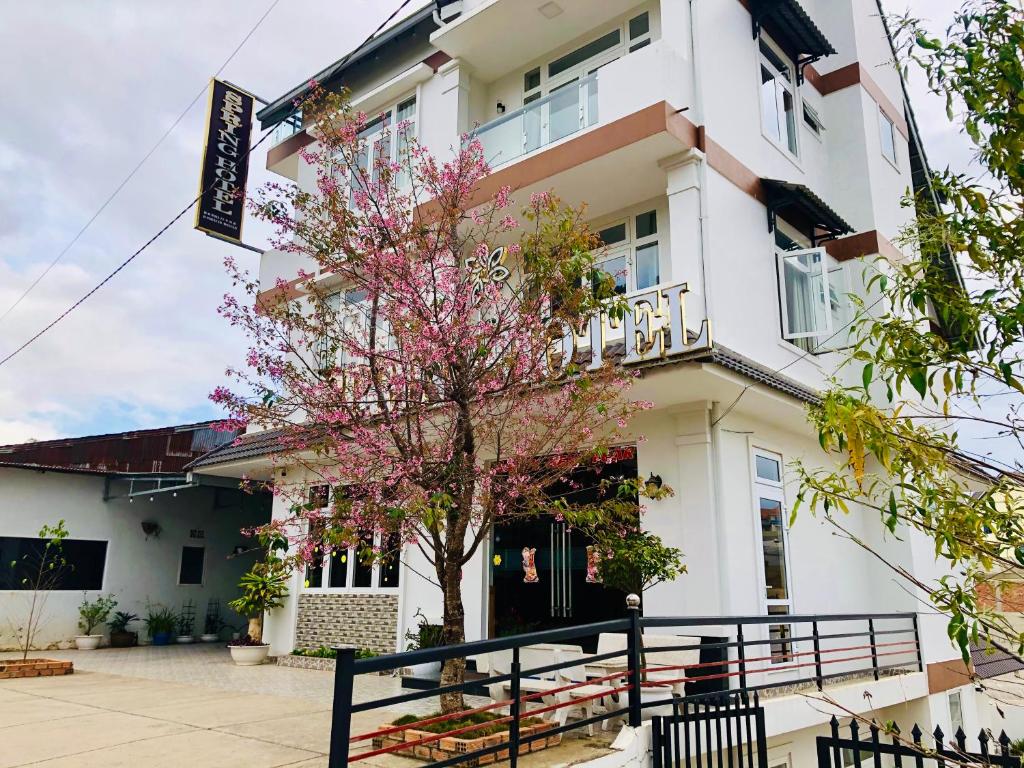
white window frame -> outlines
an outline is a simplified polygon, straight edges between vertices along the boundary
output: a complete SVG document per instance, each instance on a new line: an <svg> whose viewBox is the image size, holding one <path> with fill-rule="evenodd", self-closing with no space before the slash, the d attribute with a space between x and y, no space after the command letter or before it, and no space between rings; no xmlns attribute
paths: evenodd
<svg viewBox="0 0 1024 768"><path fill-rule="evenodd" d="M800 137L798 107L802 102L797 77L797 68L791 57L783 51L778 44L762 31L755 41L757 57L757 86L758 106L761 122L762 135L774 146L781 150L789 157L796 160L800 160ZM762 90L761 67L766 67L776 80L776 96L778 96L778 85L790 93L793 103L794 124L792 139L796 149L791 149L787 141L789 134L784 110L780 110L776 98L776 116L780 123L780 137L773 136L767 128ZM788 65L788 77L765 55L761 48L762 43L772 50L773 54Z"/></svg>
<svg viewBox="0 0 1024 768"><path fill-rule="evenodd" d="M896 169L899 170L897 139L898 133L895 122L879 105L878 108L878 121L880 148L881 155ZM888 132L892 149L892 157L886 151L886 142L884 136Z"/></svg>
<svg viewBox="0 0 1024 768"><path fill-rule="evenodd" d="M954 690L947 693L947 708L950 718L950 736L954 737L958 727L963 729L966 734L967 730L964 716L963 697L960 690ZM954 721L953 704L955 699L959 718L959 723Z"/></svg>
<svg viewBox="0 0 1024 768"><path fill-rule="evenodd" d="M785 466L783 456L778 452L753 446L750 453L750 464L755 534L758 556L758 575L757 580L762 608L765 616L769 615L769 607L783 607L787 609L787 614L779 614L779 625L790 626L789 638L793 637L792 624L785 621L784 616L794 614L794 599L789 529L787 517L788 511L785 495ZM764 542L762 533L761 510L760 502L762 498L779 503L781 509L783 560L786 582L786 598L768 598L765 575ZM780 479L776 481L757 475L757 457L764 458L777 463ZM773 658L770 664L781 664L789 661L796 650L796 643L788 639L789 651L788 656L782 656L777 659ZM765 624L766 640L773 625Z"/></svg>
<svg viewBox="0 0 1024 768"><path fill-rule="evenodd" d="M665 228L668 221L667 211L659 204L644 204L615 215L615 217L591 226L595 233L624 223L626 236L624 241L607 246L600 246L600 260L594 265L603 269L603 265L615 259L625 256L627 267L625 296L640 290L651 290L666 283L666 277L663 273L663 261L662 256L668 246L668 234ZM658 282L653 285L642 288L637 288L637 250L652 244L658 245ZM641 237L636 236L636 217L654 211L658 228L654 234Z"/></svg>
<svg viewBox="0 0 1024 768"><path fill-rule="evenodd" d="M606 26L589 35L586 42L581 45L561 51L557 56L549 57L522 70L520 81L523 86L523 104L527 105L526 99L531 98L535 100L545 97L560 87L573 80L582 78L622 57L653 43L658 37L657 33L660 26L660 18L657 12L657 6L647 6L630 12L626 17L616 24ZM559 59L615 30L619 29L620 37L618 44L595 55L552 77L548 75L549 65ZM648 15L649 25L647 33L630 40L629 33L629 22L645 13ZM538 86L529 90L525 89L525 76L538 67L540 71L540 82Z"/></svg>
<svg viewBox="0 0 1024 768"><path fill-rule="evenodd" d="M375 560L371 567L370 587L358 587L352 586L354 580L356 558L358 554L358 547L350 547L345 552L346 556L345 565L346 570L345 581L346 587L330 587L331 570L333 566L333 557L325 554L322 562L321 583L319 587L306 585L307 578L304 572L302 582L302 592L314 594L397 594L402 584L402 576L400 571L398 585L394 587L379 587L381 576L381 563ZM374 534L374 547L381 547L381 536L379 532ZM334 489L330 488L328 495L328 506L321 509L329 509L333 499ZM399 547L397 567L402 568L402 547ZM308 521L305 527L308 533Z"/></svg>
<svg viewBox="0 0 1024 768"><path fill-rule="evenodd" d="M412 100L413 106L413 116L408 122L407 136L415 139L418 135L420 109L418 92L414 90L375 111L373 115L367 115L369 124L364 130L360 141L366 141L366 154L368 166L365 172L371 172L373 168L378 144L387 131L389 140L388 158L392 163L399 160L399 144L398 121L399 108ZM351 208L352 192L356 186L350 178L349 183L349 199ZM410 182L399 178L399 188Z"/></svg>
<svg viewBox="0 0 1024 768"><path fill-rule="evenodd" d="M821 142L825 130L825 126L819 112L805 100L802 100L803 122L805 128L817 139Z"/></svg>
<svg viewBox="0 0 1024 768"><path fill-rule="evenodd" d="M848 307L850 289L848 272L843 264L835 260L823 246L787 251L775 246L780 317L780 328L783 341L794 344L805 338L815 343L809 351L816 354L835 350L842 346L841 333L849 322L849 318L844 310L844 305ZM790 329L790 316L786 286L787 261L800 256L816 255L820 266L822 292L820 296L809 298L813 301L824 302L825 307L814 307L814 316L821 310L825 327L804 331L794 331ZM838 345L830 343L839 339Z"/></svg>

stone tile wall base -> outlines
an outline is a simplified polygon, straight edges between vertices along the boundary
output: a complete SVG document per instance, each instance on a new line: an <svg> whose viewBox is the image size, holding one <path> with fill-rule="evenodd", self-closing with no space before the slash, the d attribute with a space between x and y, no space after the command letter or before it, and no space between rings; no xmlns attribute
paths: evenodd
<svg viewBox="0 0 1024 768"><path fill-rule="evenodd" d="M299 596L296 629L296 647L302 649L314 649L324 646L348 645L372 650L378 653L394 653L396 649L396 637L398 622L398 594L347 593L339 594L304 593Z"/></svg>

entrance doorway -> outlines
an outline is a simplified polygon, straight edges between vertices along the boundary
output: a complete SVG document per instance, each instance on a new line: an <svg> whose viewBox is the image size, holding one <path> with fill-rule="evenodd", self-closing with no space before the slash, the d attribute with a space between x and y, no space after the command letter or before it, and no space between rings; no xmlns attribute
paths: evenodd
<svg viewBox="0 0 1024 768"><path fill-rule="evenodd" d="M623 617L626 612L624 592L606 587L588 576L588 549L594 542L588 535L549 515L495 526L493 535L489 635L495 637L596 622ZM580 470L548 488L548 496L553 499L563 498L570 504L590 503L616 493L615 485L601 489L602 480L637 477L635 448L620 448L614 462ZM529 571L528 559L532 553L534 572Z"/></svg>

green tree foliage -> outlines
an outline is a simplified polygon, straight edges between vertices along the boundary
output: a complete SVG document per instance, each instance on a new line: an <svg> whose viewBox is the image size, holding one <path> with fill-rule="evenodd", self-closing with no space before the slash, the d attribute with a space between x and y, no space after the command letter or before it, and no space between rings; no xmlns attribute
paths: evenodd
<svg viewBox="0 0 1024 768"><path fill-rule="evenodd" d="M845 531L841 513L867 508L878 513L888 530L900 537L913 528L933 539L935 555L948 566L948 576L924 582L895 562L888 565L929 594L934 606L949 616L949 634L967 659L969 643L981 636L1020 655L1024 650L1024 637L980 598L991 580L1024 566L1024 491L1017 468L963 449L960 432L969 421L1024 447L1024 426L1017 403L1024 388L1022 364L1024 325L1024 150L1024 15L1017 0L970 0L958 11L941 37L933 37L912 17L897 20L896 41L902 66L922 71L932 92L946 98L949 118L972 144L980 174L973 176L948 170L933 174L930 194L908 195L904 205L916 207L916 222L900 238L905 253L919 252L921 258L883 266L868 286L884 295L885 305L862 306L850 363L858 369L859 387L834 387L810 413L823 449L841 459L836 471L814 471L802 466L801 499Z"/></svg>
<svg viewBox="0 0 1024 768"><path fill-rule="evenodd" d="M62 518L54 525L44 525L39 532L40 545L7 565L20 576L21 588L28 592L26 615L20 620L10 615L8 620L24 660L33 646L35 638L46 619L46 604L52 591L57 587L63 574L70 569L63 552L63 542L70 535Z"/></svg>

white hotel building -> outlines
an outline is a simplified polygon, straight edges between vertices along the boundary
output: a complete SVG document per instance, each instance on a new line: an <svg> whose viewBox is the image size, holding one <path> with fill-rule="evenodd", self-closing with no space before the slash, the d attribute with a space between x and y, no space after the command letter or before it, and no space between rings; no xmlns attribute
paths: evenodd
<svg viewBox="0 0 1024 768"><path fill-rule="evenodd" d="M634 421L641 440L622 453L625 466L643 477L657 475L677 492L674 498L650 503L644 524L685 553L689 573L644 595L644 615L705 616L919 612L920 671L825 688L852 710L950 733L960 724L973 737L983 725L1001 729L945 636L945 618L935 615L885 568L806 510L788 525L797 489L787 464L796 458L811 466L826 462L804 412L840 361L851 291L863 293L862 269L878 257L905 259L895 240L914 212L899 204L905 191L926 182L926 160L876 0L440 0L412 14L315 78L327 87L348 86L357 110L413 120L420 143L443 156L475 125L495 169L486 186L511 185L522 200L532 191L551 189L572 205L585 202L629 293L686 282L686 323L693 333L709 332L682 354L645 367L638 391L657 405ZM468 639L620 616L623 599L585 581L585 544L550 520L501 531L463 577ZM430 570L408 551L398 574L360 566L354 557L333 557L309 582L296 573L286 607L269 615L267 634L277 654L302 646L349 643L385 651L401 650L417 610L434 619L441 614L440 591L419 575ZM774 698L766 705L769 745L777 765L808 765L828 717L800 696ZM264 431L195 462L197 473L273 478L274 434ZM929 544L913 536L885 537L877 516L863 512L845 520L852 531L926 579L936 571ZM315 140L301 126L282 125L267 167L302 186L313 186L313 173L299 158L298 149ZM300 265L293 255L270 251L262 256L260 279L265 289L294 278ZM258 113L265 128L281 121L306 87L301 85ZM525 543L536 547L541 584L524 584L517 552ZM760 627L777 638L790 629L781 624Z"/></svg>

